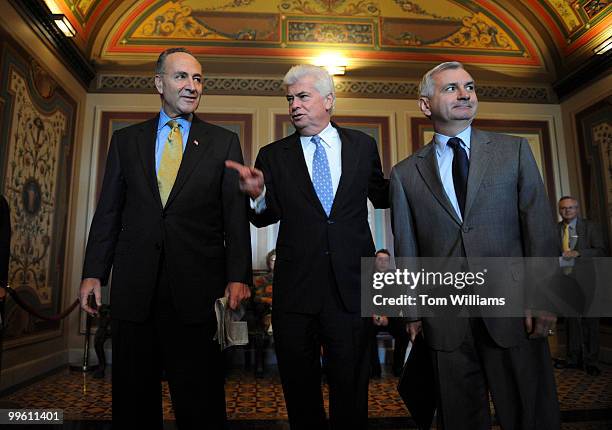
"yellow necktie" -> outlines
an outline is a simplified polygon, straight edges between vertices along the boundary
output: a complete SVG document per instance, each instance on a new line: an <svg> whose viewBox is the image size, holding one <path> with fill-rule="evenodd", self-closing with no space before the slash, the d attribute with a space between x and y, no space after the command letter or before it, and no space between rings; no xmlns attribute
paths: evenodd
<svg viewBox="0 0 612 430"><path fill-rule="evenodd" d="M181 162L183 153L182 142L182 136L179 123L175 120L171 120L167 123L171 128L166 144L162 153L157 175L158 180L158 184L162 205L165 206L175 181Z"/></svg>
<svg viewBox="0 0 612 430"><path fill-rule="evenodd" d="M564 223L564 227L562 239L562 248L563 252L569 251L571 250L570 246L569 237L569 225Z"/></svg>

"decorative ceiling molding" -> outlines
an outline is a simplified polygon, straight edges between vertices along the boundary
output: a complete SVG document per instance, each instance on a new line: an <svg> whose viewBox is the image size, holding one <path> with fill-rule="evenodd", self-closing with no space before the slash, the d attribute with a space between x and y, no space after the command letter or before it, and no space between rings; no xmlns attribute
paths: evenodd
<svg viewBox="0 0 612 430"><path fill-rule="evenodd" d="M398 99L417 99L418 82L358 80L345 79L336 79L335 85L337 96L342 97L371 98ZM284 88L281 79L268 78L224 77L211 76L204 79L204 93L214 95L231 95L284 96ZM520 103L556 103L556 99L549 87L480 84L477 91L478 96L481 101L513 102ZM95 88L91 91L102 93L155 93L154 80L151 75L135 75L101 74L97 77Z"/></svg>
<svg viewBox="0 0 612 430"><path fill-rule="evenodd" d="M164 47L180 45L189 47L196 55L203 57L309 57L318 54L321 49L337 49L350 58L373 61L437 61L443 56L468 63L495 64L543 68L542 59L531 38L519 22L490 0L476 0L462 1L440 0L436 2L397 0L375 1L338 0L334 1L314 0L307 2L300 0L244 0L226 1L182 0L173 1L155 0L143 0L134 5L106 32L108 36L98 61L119 61L123 58L134 56L141 58L153 57Z"/></svg>

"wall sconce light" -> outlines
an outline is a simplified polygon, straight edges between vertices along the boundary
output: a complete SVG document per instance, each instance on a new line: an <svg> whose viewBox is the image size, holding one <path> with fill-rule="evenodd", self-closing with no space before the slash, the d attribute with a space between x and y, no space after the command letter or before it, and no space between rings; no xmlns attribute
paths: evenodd
<svg viewBox="0 0 612 430"><path fill-rule="evenodd" d="M55 24L66 37L73 37L76 35L76 31L70 22L65 15L61 14L52 14L51 16Z"/></svg>
<svg viewBox="0 0 612 430"><path fill-rule="evenodd" d="M314 65L325 68L331 76L341 75L345 75L348 61L341 55L334 53L328 53L322 55L318 57L314 60Z"/></svg>
<svg viewBox="0 0 612 430"><path fill-rule="evenodd" d="M609 51L612 47L612 35L599 45L593 49L593 52L597 55L602 55Z"/></svg>

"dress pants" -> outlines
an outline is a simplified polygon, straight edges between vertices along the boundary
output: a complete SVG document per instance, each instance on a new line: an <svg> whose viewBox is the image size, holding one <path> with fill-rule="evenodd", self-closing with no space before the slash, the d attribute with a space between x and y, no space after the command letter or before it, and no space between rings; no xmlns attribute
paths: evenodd
<svg viewBox="0 0 612 430"><path fill-rule="evenodd" d="M152 304L149 318L141 322L112 320L112 348L113 354L112 377L112 397L113 429L140 429L154 430L163 428L161 380L163 372L168 382L178 430L201 429L223 429L226 421L223 365L218 345L212 339L216 331L214 313L210 309L210 318L203 324L184 324L177 313L172 300L172 284L161 264L156 293Z"/></svg>
<svg viewBox="0 0 612 430"><path fill-rule="evenodd" d="M481 318L471 318L466 338L458 349L450 352L440 351L432 351L434 367L439 396L438 403L438 428L449 430L487 430L491 428L491 419L489 411L489 391L493 401L498 422L503 430L560 430L560 414L547 339L526 340L517 346L509 348L500 348L490 337Z"/></svg>
<svg viewBox="0 0 612 430"><path fill-rule="evenodd" d="M567 337L567 362L571 364L579 364L596 366L598 362L600 346L599 329L599 318L566 317Z"/></svg>
<svg viewBox="0 0 612 430"><path fill-rule="evenodd" d="M318 313L301 313L275 307L272 314L275 344L278 363L290 424L292 430L346 429L357 430L367 428L369 364L369 340L367 324L367 318L361 318L360 313L351 313L346 311L338 295L337 287L330 267L327 285L313 286L313 295L319 295L322 302ZM329 425L326 420L321 388L321 345L325 354L325 368L329 389Z"/></svg>

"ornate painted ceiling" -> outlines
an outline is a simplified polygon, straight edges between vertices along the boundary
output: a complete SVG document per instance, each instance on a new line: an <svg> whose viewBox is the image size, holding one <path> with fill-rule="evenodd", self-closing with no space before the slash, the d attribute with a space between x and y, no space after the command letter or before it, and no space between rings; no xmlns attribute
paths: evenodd
<svg viewBox="0 0 612 430"><path fill-rule="evenodd" d="M327 50L349 59L348 71L365 76L377 74L400 78L411 74L416 65L426 65L453 58L475 66L484 73L501 67L508 76L553 82L562 73L593 55L592 48L612 36L611 0L175 0L45 0L49 6L67 15L77 31L76 43L83 53L101 70L145 70L164 47L187 46L218 73L233 74L275 74L289 64L310 59Z"/></svg>

